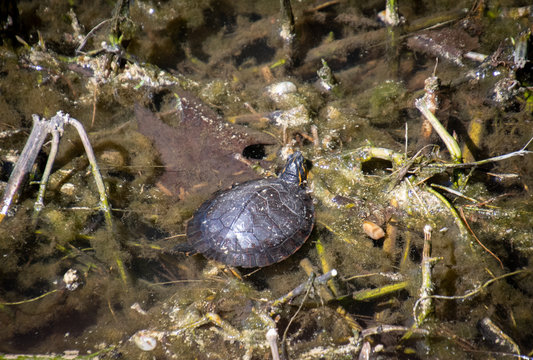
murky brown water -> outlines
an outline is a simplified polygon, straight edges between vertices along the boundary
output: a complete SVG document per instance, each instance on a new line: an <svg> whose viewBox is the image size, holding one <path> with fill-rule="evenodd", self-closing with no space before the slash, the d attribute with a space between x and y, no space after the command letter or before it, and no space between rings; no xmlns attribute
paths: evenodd
<svg viewBox="0 0 533 360"><path fill-rule="evenodd" d="M423 96L436 106L435 116L457 142L464 164L518 151L532 138L530 9L521 1L458 2L402 1L398 6L403 23L395 30L377 19L384 2L292 2L296 35L292 43L281 40L280 29L284 23L279 1L169 1L156 3L136 1L122 9L122 17L111 21L114 10L109 2L75 3L25 0L10 14L13 25L4 27L0 59L0 180L5 184L31 130L33 113L50 119L60 110L79 120L89 134L113 209L111 225L98 210L99 196L81 141L73 127L65 127L44 200L45 208L36 216L32 213L38 185L25 185L0 226L0 352L4 354L46 354L70 351L107 358L264 359L272 356L265 334L275 328L289 359L414 358L506 358L520 354L532 357L533 286L531 277L533 156L529 153L461 167L452 161L453 150L423 117L413 102ZM294 256L264 269L232 271L201 256L170 253L174 245L185 242L186 222L202 202L233 183L276 174L291 150L302 150L310 168L308 186L316 203L316 223L310 239ZM333 269L339 274L325 285L306 286L311 269L318 276ZM52 145L46 142L31 176L39 181ZM302 283L304 292L287 302L278 300ZM430 90L425 79L438 76L440 84ZM434 230L423 242L426 224ZM81 49L82 38L96 27ZM109 36L113 29L123 37Z"/></svg>

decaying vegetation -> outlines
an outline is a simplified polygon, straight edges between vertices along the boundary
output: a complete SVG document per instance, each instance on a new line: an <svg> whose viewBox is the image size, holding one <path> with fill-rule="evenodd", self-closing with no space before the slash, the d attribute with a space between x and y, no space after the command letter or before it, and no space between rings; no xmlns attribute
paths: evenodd
<svg viewBox="0 0 533 360"><path fill-rule="evenodd" d="M119 1L111 8L110 3L24 2L1 8L0 107L0 179L3 183L0 236L0 353L61 358L229 358L258 359L431 358L472 358L533 356L531 331L533 294L531 270L533 225L531 191L533 183L531 107L531 8L512 1L442 2L328 2ZM316 224L310 239L295 255L276 265L251 271L226 268L199 257L168 253L184 237L186 223L196 207L216 191L253 178L273 175L296 148L310 160L309 187L316 202Z"/></svg>

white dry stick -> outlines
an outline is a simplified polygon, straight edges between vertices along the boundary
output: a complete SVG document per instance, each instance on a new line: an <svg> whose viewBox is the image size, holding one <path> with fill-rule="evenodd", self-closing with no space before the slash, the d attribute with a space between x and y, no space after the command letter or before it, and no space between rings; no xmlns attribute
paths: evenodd
<svg viewBox="0 0 533 360"><path fill-rule="evenodd" d="M275 328L271 328L267 331L266 336L266 338L268 342L271 349L272 353L273 360L280 360L277 339L278 341L278 333L276 329Z"/></svg>

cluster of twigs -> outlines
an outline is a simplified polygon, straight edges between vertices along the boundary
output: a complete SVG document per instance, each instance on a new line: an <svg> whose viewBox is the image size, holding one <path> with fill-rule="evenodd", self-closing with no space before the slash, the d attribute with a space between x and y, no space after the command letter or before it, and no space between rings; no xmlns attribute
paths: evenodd
<svg viewBox="0 0 533 360"><path fill-rule="evenodd" d="M47 184L57 152L64 125L71 125L75 127L84 146L99 193L100 197L100 210L104 213L108 226L112 228L112 220L109 203L107 197L104 183L100 173L92 147L82 124L77 120L61 112L59 112L49 120L45 119L41 119L38 115L33 115L33 127L25 146L21 153L8 181L1 200L0 223L7 214L15 196L30 172L47 136L52 134L52 145L40 184L38 196L34 208L36 217L44 206L44 197Z"/></svg>

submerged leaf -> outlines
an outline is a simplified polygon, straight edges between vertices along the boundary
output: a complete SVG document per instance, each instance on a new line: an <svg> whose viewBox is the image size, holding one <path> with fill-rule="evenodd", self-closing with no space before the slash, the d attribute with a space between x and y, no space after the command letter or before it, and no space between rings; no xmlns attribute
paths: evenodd
<svg viewBox="0 0 533 360"><path fill-rule="evenodd" d="M209 194L219 189L227 187L234 183L256 178L257 174L247 165L235 158L235 154L242 154L245 148L252 145L265 144L272 144L276 141L271 136L246 128L227 123L210 108L190 93L183 91L179 91L179 108L178 112L181 117L176 128L163 122L150 110L139 105L135 105L135 113L138 123L139 131L153 141L154 145L161 155L161 159L165 168L158 182L173 194L182 197L199 190Z"/></svg>

